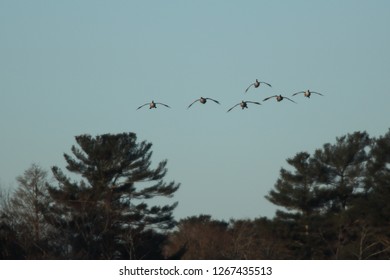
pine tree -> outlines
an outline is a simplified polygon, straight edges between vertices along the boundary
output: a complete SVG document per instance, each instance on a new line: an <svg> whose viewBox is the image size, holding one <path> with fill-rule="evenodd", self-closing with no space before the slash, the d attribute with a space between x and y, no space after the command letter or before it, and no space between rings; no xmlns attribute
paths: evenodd
<svg viewBox="0 0 390 280"><path fill-rule="evenodd" d="M284 168L281 168L280 173L280 177L275 186L275 190L271 190L266 197L268 200L277 205L282 206L291 211L288 212L279 211L279 213L287 217L292 212L291 218L294 218L296 213L305 217L309 217L315 208L317 203L314 192L313 185L314 184L313 171L310 166L310 155L305 152L300 152L295 157L287 159L287 163L295 169L294 172L289 171Z"/></svg>
<svg viewBox="0 0 390 280"><path fill-rule="evenodd" d="M312 250L315 233L315 224L321 204L321 197L319 194L319 190L316 186L316 177L315 172L310 155L306 152L300 152L292 158L287 159L287 163L294 168L292 172L281 167L280 176L275 185L275 190L271 190L266 197L269 201L276 205L281 206L288 211L278 210L276 214L276 219L284 223L285 226L289 227L289 237L293 240L291 248L295 252L296 258L300 258L309 259L313 258L313 254Z"/></svg>
<svg viewBox="0 0 390 280"><path fill-rule="evenodd" d="M390 130L383 136L375 139L367 166L367 172L366 191L370 194L370 198L373 202L370 208L375 209L375 213L371 218L375 219L379 224L383 224L385 222L389 222L390 212L390 206L389 202L390 198Z"/></svg>
<svg viewBox="0 0 390 280"><path fill-rule="evenodd" d="M365 193L358 202L356 209L353 214L357 216L355 224L355 231L358 238L355 255L359 259L388 259L390 256L390 208L389 204L390 198L390 129L384 136L374 139L368 162L366 168Z"/></svg>
<svg viewBox="0 0 390 280"><path fill-rule="evenodd" d="M365 132L356 132L340 137L336 138L336 144L325 144L322 149L315 150L314 159L316 168L321 171L322 180L318 184L322 191L322 195L325 201L326 206L323 210L324 221L320 229L323 239L327 242L331 257L336 259L345 258L349 259L353 257L350 252L349 245L355 240L354 231L354 227L357 217L351 214L364 192L364 187L366 168L371 142L369 135Z"/></svg>
<svg viewBox="0 0 390 280"><path fill-rule="evenodd" d="M367 151L370 148L371 140L369 136L366 132L355 132L352 134L348 134L344 136L336 138L336 144L325 144L322 149L317 149L314 155L317 167L321 168L324 186L331 189L329 193L329 207L336 211L341 211L346 210L349 205L356 196L357 193L363 190L364 177L365 173L365 167L368 158Z"/></svg>
<svg viewBox="0 0 390 280"><path fill-rule="evenodd" d="M371 140L366 132L356 132L335 139L336 143L323 145L322 149L317 149L312 157L306 152L298 153L294 158L286 160L294 169L294 173L281 168L280 177L275 185L275 190L271 190L266 198L275 204L283 207L289 211L278 210L276 217L286 229L283 231L288 232L287 238L291 238L291 249L297 258L352 258L351 250L347 247L355 241L356 215L352 213L364 193L364 187L366 168Z"/></svg>
<svg viewBox="0 0 390 280"><path fill-rule="evenodd" d="M129 258L133 259L148 258L150 252L142 252L136 248L144 248L139 243L146 239L143 235L151 236L150 230L162 231L172 228L175 224L172 213L178 203L157 207L157 201L152 198L172 197L179 185L174 182L166 183L162 180L167 172L166 166L167 160L161 161L155 169L151 168L152 144L144 141L138 143L134 133L106 134L93 137L89 135L82 135L74 137L79 147L72 146L73 157L64 153L68 171L81 177L80 181L71 180L57 167L51 168L59 186L49 186L50 195L55 202L52 207L52 214L47 216L48 220L63 232L63 250L67 252L67 258L78 259L102 259ZM148 199L152 205L147 204Z"/></svg>

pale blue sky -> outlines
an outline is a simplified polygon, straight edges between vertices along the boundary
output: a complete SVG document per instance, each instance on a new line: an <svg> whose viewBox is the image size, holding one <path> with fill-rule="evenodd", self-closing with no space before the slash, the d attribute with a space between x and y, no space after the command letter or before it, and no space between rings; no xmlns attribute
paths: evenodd
<svg viewBox="0 0 390 280"><path fill-rule="evenodd" d="M285 159L301 151L312 152L327 142L333 143L336 137L362 129L374 136L384 135L390 126L390 1L185 1L48 1L0 0L0 185L16 187L15 178L35 161L47 170L53 165L64 167L63 153L70 153L71 146L75 144L74 136L87 133L92 135L133 131L139 139L153 142L153 163L168 158L168 180L174 180L182 184L174 199L180 204L174 213L177 218L206 213L221 219L273 216L276 208L264 198L276 181L281 167L286 167ZM278 103L274 100L262 101L268 95L281 94L291 97L292 92L309 89L325 94L307 99L300 95L293 98L298 104L285 101ZM235 109L227 114L227 109L244 99L263 102L262 106L250 105L248 110ZM151 99L171 105L172 109L165 108L134 110ZM187 106L201 95L219 100L221 104L195 104L187 111ZM244 94L244 89L256 79L271 83L273 88L261 87Z"/></svg>

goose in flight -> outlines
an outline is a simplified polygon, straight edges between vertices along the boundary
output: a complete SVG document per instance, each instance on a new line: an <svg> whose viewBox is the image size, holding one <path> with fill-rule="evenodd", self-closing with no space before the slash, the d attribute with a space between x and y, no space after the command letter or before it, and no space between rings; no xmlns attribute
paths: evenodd
<svg viewBox="0 0 390 280"><path fill-rule="evenodd" d="M167 105L159 102L154 102L153 100L149 103L147 103L142 105L137 108L137 110L147 105L149 105L149 109L157 108L156 105L157 104L163 105L164 106L169 108L171 107Z"/></svg>
<svg viewBox="0 0 390 280"><path fill-rule="evenodd" d="M302 91L294 93L292 96L294 96L298 94L303 93L305 97L310 98L311 94L313 93L323 96L323 94L321 94L321 93L308 90L304 91Z"/></svg>
<svg viewBox="0 0 390 280"><path fill-rule="evenodd" d="M287 97L285 97L281 95L273 95L275 96L271 96L264 99L263 101L265 101L271 98L275 97L278 102L282 101L283 99L287 99L292 102L297 103L291 99Z"/></svg>
<svg viewBox="0 0 390 280"><path fill-rule="evenodd" d="M242 102L238 103L229 109L227 112L229 112L234 108L239 105L240 105L242 109L248 108L247 105L247 103L251 103L259 105L261 105L261 103L252 101L240 101Z"/></svg>
<svg viewBox="0 0 390 280"><path fill-rule="evenodd" d="M204 104L208 101L206 100L211 100L218 104L220 104L218 101L211 98L207 98L201 97L200 98L194 101L189 105L187 109L191 107L194 103L198 101L203 104Z"/></svg>
<svg viewBox="0 0 390 280"><path fill-rule="evenodd" d="M264 82L257 81L259 80L257 78L256 81L248 86L249 87L245 90L245 94L250 88L250 87L255 86L253 87L257 88L261 85L259 84L264 84L270 87L272 86L268 83Z"/></svg>

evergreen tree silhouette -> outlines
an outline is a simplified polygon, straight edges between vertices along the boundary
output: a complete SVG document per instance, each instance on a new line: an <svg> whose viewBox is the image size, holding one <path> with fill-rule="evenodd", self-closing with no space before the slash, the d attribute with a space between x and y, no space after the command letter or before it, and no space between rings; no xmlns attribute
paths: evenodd
<svg viewBox="0 0 390 280"><path fill-rule="evenodd" d="M73 146L71 150L74 157L64 153L68 171L83 178L79 181L72 180L57 167L52 168L54 176L58 182L58 186L49 186L49 192L55 203L51 206L52 210L47 219L58 228L62 228L64 249L67 253L67 258L76 259L125 259L156 258L156 252L144 252L136 248L144 248L139 243L145 240L144 234L151 238L150 230L162 232L172 228L175 223L172 213L178 203L158 207L157 200L152 198L166 197L171 198L180 185L174 182L166 183L162 180L166 174L166 160L159 162L156 168L151 168L152 144L143 141L138 144L135 133L123 133L114 135L106 134L93 137L89 135L82 135L74 137L79 147ZM154 249L159 251L158 245ZM148 199L151 203L147 204Z"/></svg>

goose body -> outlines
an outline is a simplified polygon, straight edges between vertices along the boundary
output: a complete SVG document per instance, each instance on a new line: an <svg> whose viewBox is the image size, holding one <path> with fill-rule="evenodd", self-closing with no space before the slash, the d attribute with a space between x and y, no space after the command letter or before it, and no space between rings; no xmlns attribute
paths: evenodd
<svg viewBox="0 0 390 280"><path fill-rule="evenodd" d="M202 104L204 104L208 101L206 100L210 100L218 104L220 104L219 101L215 100L216 99L209 98L199 97L201 98L197 99L190 104L187 109L189 108L195 103L199 101Z"/></svg>
<svg viewBox="0 0 390 280"><path fill-rule="evenodd" d="M251 103L259 105L261 105L261 103L252 101L240 101L242 102L238 103L229 109L227 112L229 112L234 108L238 106L242 107L240 108L243 109L248 108L247 103Z"/></svg>
<svg viewBox="0 0 390 280"><path fill-rule="evenodd" d="M258 80L257 78L256 81L248 86L245 91L245 93L253 86L255 87L253 88L257 88L262 84L264 84L270 87L272 86L268 83L259 81Z"/></svg>
<svg viewBox="0 0 390 280"><path fill-rule="evenodd" d="M159 104L169 108L171 107L167 105L159 102L154 102L153 99L150 103L146 103L138 107L137 110L145 106L149 105L149 109L157 108L156 104Z"/></svg>
<svg viewBox="0 0 390 280"><path fill-rule="evenodd" d="M294 93L292 96L294 96L298 94L303 93L305 97L310 98L311 94L314 93L318 95L319 95L323 96L324 95L318 92L307 90L306 91L302 91Z"/></svg>
<svg viewBox="0 0 390 280"><path fill-rule="evenodd" d="M283 101L281 100L286 99L294 103L297 103L291 99L287 97L285 97L281 95L273 95L275 96L271 96L264 99L263 101L267 101L268 99L273 98L275 97L278 102Z"/></svg>

